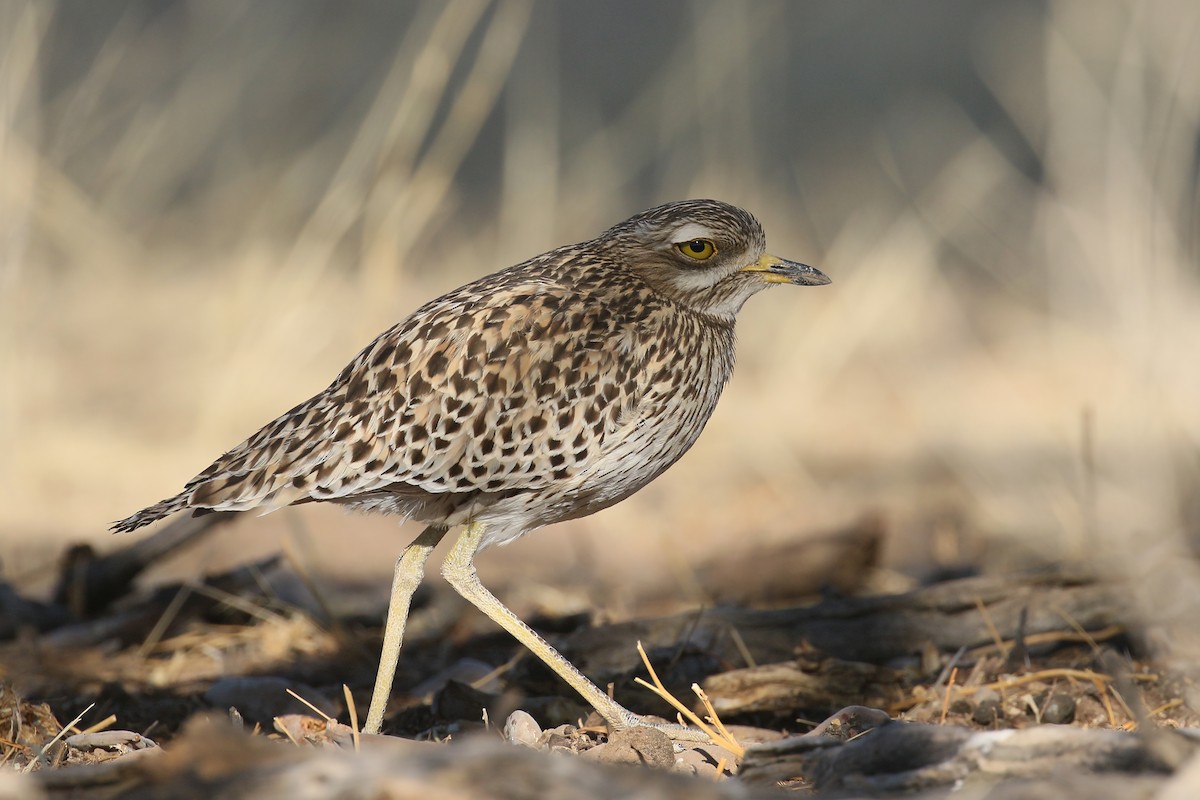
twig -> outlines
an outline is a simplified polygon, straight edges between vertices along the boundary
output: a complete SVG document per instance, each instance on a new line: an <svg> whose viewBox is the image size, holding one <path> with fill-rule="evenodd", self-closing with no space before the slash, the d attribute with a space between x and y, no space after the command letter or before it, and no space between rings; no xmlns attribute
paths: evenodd
<svg viewBox="0 0 1200 800"><path fill-rule="evenodd" d="M39 748L38 754L24 766L21 771L24 773L30 772L35 764L41 763L48 751L52 747L63 738L64 734L71 728L75 726L96 704L92 703L86 708L70 723L62 728L50 742Z"/></svg>
<svg viewBox="0 0 1200 800"><path fill-rule="evenodd" d="M285 691L294 698L300 701L311 709L328 723L335 721L333 718L318 708L312 703L288 687Z"/></svg>
<svg viewBox="0 0 1200 800"><path fill-rule="evenodd" d="M1154 717L1164 712L1180 706L1184 704L1184 700L1177 698L1167 702L1148 712L1147 717Z"/></svg>
<svg viewBox="0 0 1200 800"><path fill-rule="evenodd" d="M336 640L341 644L357 644L356 640L348 634L337 615L333 612L326 593L320 583L311 572L306 561L300 557L295 545L294 536L285 536L281 544L285 559L303 584L313 596L320 610L322 617L322 625L326 625ZM290 523L303 529L298 515L292 513L288 519Z"/></svg>
<svg viewBox="0 0 1200 800"><path fill-rule="evenodd" d="M994 622L981 597L975 597L976 606L980 613L983 622L998 649L1007 657L1007 649L1004 645L1004 640Z"/></svg>
<svg viewBox="0 0 1200 800"><path fill-rule="evenodd" d="M958 672L958 668L954 667L951 671L947 684L943 702L939 724L945 724L951 699L952 692Z"/></svg>
<svg viewBox="0 0 1200 800"><path fill-rule="evenodd" d="M707 714L706 719L716 727L723 740L730 742L737 746L736 752L740 749L744 754L744 750L736 740L736 739L726 727L717 713L708 696L698 684L694 683L690 686L705 708ZM742 753L738 753L739 757Z"/></svg>
<svg viewBox="0 0 1200 800"><path fill-rule="evenodd" d="M355 703L351 692L346 684L343 684L343 690L347 705L352 732L352 736L355 752L360 751L360 736L357 711Z"/></svg>
<svg viewBox="0 0 1200 800"><path fill-rule="evenodd" d="M652 680L653 685L639 677L634 681L648 689L667 702L689 721L703 732L715 743L733 752L739 759L744 755L745 749L728 735L719 719L714 719L713 723L721 730L714 730L668 691L662 683L652 665L640 641L637 645L637 649ZM712 708L704 697L708 709Z"/></svg>
<svg viewBox="0 0 1200 800"><path fill-rule="evenodd" d="M1099 694L1107 714L1110 726L1114 729L1118 727L1112 705L1109 699L1106 684L1101 680L1101 676L1097 675L1093 680L1095 687ZM1104 677L1112 680L1107 676Z"/></svg>
<svg viewBox="0 0 1200 800"><path fill-rule="evenodd" d="M1134 711L1118 689L1115 683L1110 683L1107 688L1112 695L1124 710L1129 718L1136 721L1139 716Z"/></svg>
<svg viewBox="0 0 1200 800"><path fill-rule="evenodd" d="M1076 633L1081 640L1087 643L1094 653L1099 657L1101 650L1096 638L1109 638L1125 631L1121 625L1111 625L1093 635L1088 633L1074 617L1064 610L1054 606L1051 610L1066 622Z"/></svg>
<svg viewBox="0 0 1200 800"><path fill-rule="evenodd" d="M208 584L197 582L188 582L188 586L194 592L216 601L224 603L233 608L265 622L271 622L286 618L282 614L268 610L241 597Z"/></svg>
<svg viewBox="0 0 1200 800"><path fill-rule="evenodd" d="M964 645L957 650L943 669L934 683L935 687L940 685L949 678L951 674L957 670L957 665L962 658L966 651L966 646Z"/></svg>
<svg viewBox="0 0 1200 800"><path fill-rule="evenodd" d="M273 719L274 728L288 738L291 743L297 747L301 746L300 742L294 737L286 725L282 725L280 717L276 716Z"/></svg>
<svg viewBox="0 0 1200 800"><path fill-rule="evenodd" d="M728 629L732 640L747 667L752 669L758 666L744 639L735 625L731 625Z"/></svg>
<svg viewBox="0 0 1200 800"><path fill-rule="evenodd" d="M489 683L510 671L525 655L524 650L517 650L510 659L477 679L471 681L468 685L475 689L481 689ZM610 687L610 697L611 695L611 685Z"/></svg>
<svg viewBox="0 0 1200 800"><path fill-rule="evenodd" d="M175 620L191 592L190 587L185 584L180 586L138 649L137 655L142 658L146 657L152 649L158 645L166 631Z"/></svg>
<svg viewBox="0 0 1200 800"><path fill-rule="evenodd" d="M93 733L101 731L109 727L117 721L117 716L111 713L108 717L79 732L83 734Z"/></svg>
<svg viewBox="0 0 1200 800"><path fill-rule="evenodd" d="M691 638L695 632L703 618L707 610L704 606L697 608L688 626L683 634L679 639L679 644L668 663L669 668L674 666L682 657L686 649L691 643Z"/></svg>
<svg viewBox="0 0 1200 800"><path fill-rule="evenodd" d="M1090 670L1084 670L1068 668L1051 668L1028 674L973 687L963 686L958 689L957 696L961 697L971 695L985 688L1003 690L1029 683L1054 678L1067 678L1091 681L1101 690L1105 684L1113 680L1112 676ZM1156 676L1145 674L1139 674L1131 677L1142 680L1154 680Z"/></svg>
<svg viewBox="0 0 1200 800"><path fill-rule="evenodd" d="M1032 646L1065 642L1077 642L1081 641L1092 645L1098 640L1108 639L1126 632L1124 626L1118 624L1114 624L1090 633L1078 626L1076 632L1058 631L1048 631L1040 633L1026 635L1025 640L1027 645ZM1002 653L1008 650L1015 643L1012 639L1003 641L974 648L969 652L976 657L992 650L997 650ZM1071 623L1064 612L1054 609L1070 625Z"/></svg>

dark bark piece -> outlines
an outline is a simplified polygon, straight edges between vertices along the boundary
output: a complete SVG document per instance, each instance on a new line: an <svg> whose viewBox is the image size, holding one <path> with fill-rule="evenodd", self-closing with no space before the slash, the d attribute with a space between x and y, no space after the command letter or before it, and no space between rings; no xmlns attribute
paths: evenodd
<svg viewBox="0 0 1200 800"><path fill-rule="evenodd" d="M681 641L731 666L746 663L731 631L737 631L756 664L790 661L803 642L824 653L848 661L880 663L917 653L929 646L945 653L992 643L993 631L1010 640L1017 632L1022 612L1026 611L1025 636L1056 632L1097 631L1111 625L1131 622L1132 610L1121 587L1074 575L1049 574L1011 577L974 577L943 583L902 594L853 598L827 598L814 606L769 610L719 608L579 630L564 641L564 654L593 678L605 682L642 669L634 644L640 640L648 650L676 648Z"/></svg>
<svg viewBox="0 0 1200 800"><path fill-rule="evenodd" d="M41 644L56 648L87 647L111 640L129 643L142 641L184 587L177 583L158 588L127 611L112 611L101 617L60 627L46 634L39 640ZM272 556L260 561L239 566L227 572L205 578L201 585L239 598L252 598L263 597L262 578L272 572L279 563L280 557ZM184 603L177 611L173 624L178 626L189 620L223 607L222 601L205 595L198 589L186 589L188 594ZM229 613L241 613L235 609Z"/></svg>
<svg viewBox="0 0 1200 800"><path fill-rule="evenodd" d="M899 674L886 667L807 654L801 659L720 673L708 677L702 685L718 714L727 716L755 712L789 712L799 709L831 709L858 704L869 706L894 707L910 694Z"/></svg>
<svg viewBox="0 0 1200 800"><path fill-rule="evenodd" d="M1051 778L1071 784L1070 776L1077 776L1079 785L1092 785L1091 777L1101 775L1117 777L1114 787L1090 798L1123 797L1129 786L1119 778L1161 780L1172 772L1172 765L1164 763L1142 737L1131 733L1050 725L1020 730L973 732L962 727L898 723L886 724L850 741L803 736L749 747L739 776L748 783L765 784L802 778L817 791L852 791L872 796L924 791L963 783L981 785L1008 780ZM1182 734L1170 734L1195 754L1200 748L1200 743ZM1068 790L1063 796L1085 796Z"/></svg>
<svg viewBox="0 0 1200 800"><path fill-rule="evenodd" d="M149 567L187 545L194 543L217 527L234 519L236 513L215 513L200 516L180 515L152 535L136 538L122 537L120 546L105 555L97 555L90 546L80 545L68 549L61 564L59 581L55 593L55 601L80 617L92 616L104 610L109 604L128 594L136 577Z"/></svg>
<svg viewBox="0 0 1200 800"><path fill-rule="evenodd" d="M66 624L72 620L70 613L61 605L26 599L19 594L6 582L0 579L0 640L12 639L22 629L42 632Z"/></svg>

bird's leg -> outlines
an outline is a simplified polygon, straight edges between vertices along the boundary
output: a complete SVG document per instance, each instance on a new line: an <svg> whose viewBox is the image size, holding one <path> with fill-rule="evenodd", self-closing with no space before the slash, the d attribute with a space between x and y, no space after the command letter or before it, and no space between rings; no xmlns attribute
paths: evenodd
<svg viewBox="0 0 1200 800"><path fill-rule="evenodd" d="M451 549L442 565L442 574L458 593L473 604L535 654L584 698L606 720L613 730L642 726L657 727L675 740L709 742L709 738L702 732L673 724L657 724L645 720L621 706L595 685L536 632L522 621L480 583L473 560L482 542L485 526L476 522L468 525Z"/></svg>
<svg viewBox="0 0 1200 800"><path fill-rule="evenodd" d="M424 565L430 553L446 534L447 528L430 525L408 545L396 562L385 626L384 639L374 688L363 733L376 734L380 731L386 707L391 691L412 597L423 577Z"/></svg>

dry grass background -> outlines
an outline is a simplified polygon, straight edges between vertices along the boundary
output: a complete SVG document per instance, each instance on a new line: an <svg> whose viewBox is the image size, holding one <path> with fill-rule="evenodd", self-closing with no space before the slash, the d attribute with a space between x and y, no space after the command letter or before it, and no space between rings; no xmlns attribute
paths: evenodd
<svg viewBox="0 0 1200 800"><path fill-rule="evenodd" d="M1147 600L1159 615L1194 613L1199 592L1192 550L1200 524L1200 289L1196 150L1200 127L1200 8L1187 0L1020 3L404 3L50 3L3 0L0 9L0 550L8 578L30 577L70 539L107 543L106 523L171 493L219 452L324 385L368 339L438 292L566 241L580 240L656 201L709 195L745 205L763 219L774 252L821 266L835 282L819 290L774 291L749 303L740 324L739 370L704 438L669 474L623 505L484 556L481 572L537 561L610 587L621 569L644 581L680 581L703 554L819 532L877 510L889 521L888 564L916 572L938 564L1093 560L1122 574L1149 576ZM194 571L272 551L287 536L329 574L367 576L384 592L391 558L416 530L397 531L395 522L312 507L239 522L181 568Z"/></svg>

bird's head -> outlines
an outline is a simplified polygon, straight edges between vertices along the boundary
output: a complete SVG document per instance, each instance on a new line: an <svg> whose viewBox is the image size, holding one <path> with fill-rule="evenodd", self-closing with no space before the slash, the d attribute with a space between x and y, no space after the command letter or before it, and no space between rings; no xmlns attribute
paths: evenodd
<svg viewBox="0 0 1200 800"><path fill-rule="evenodd" d="M696 311L732 319L750 296L775 284L823 285L831 280L816 268L770 255L765 252L765 235L759 222L753 215L737 207L716 200L688 200L665 204L645 211L615 226L599 238L610 243L612 256L641 277L658 292Z"/></svg>

